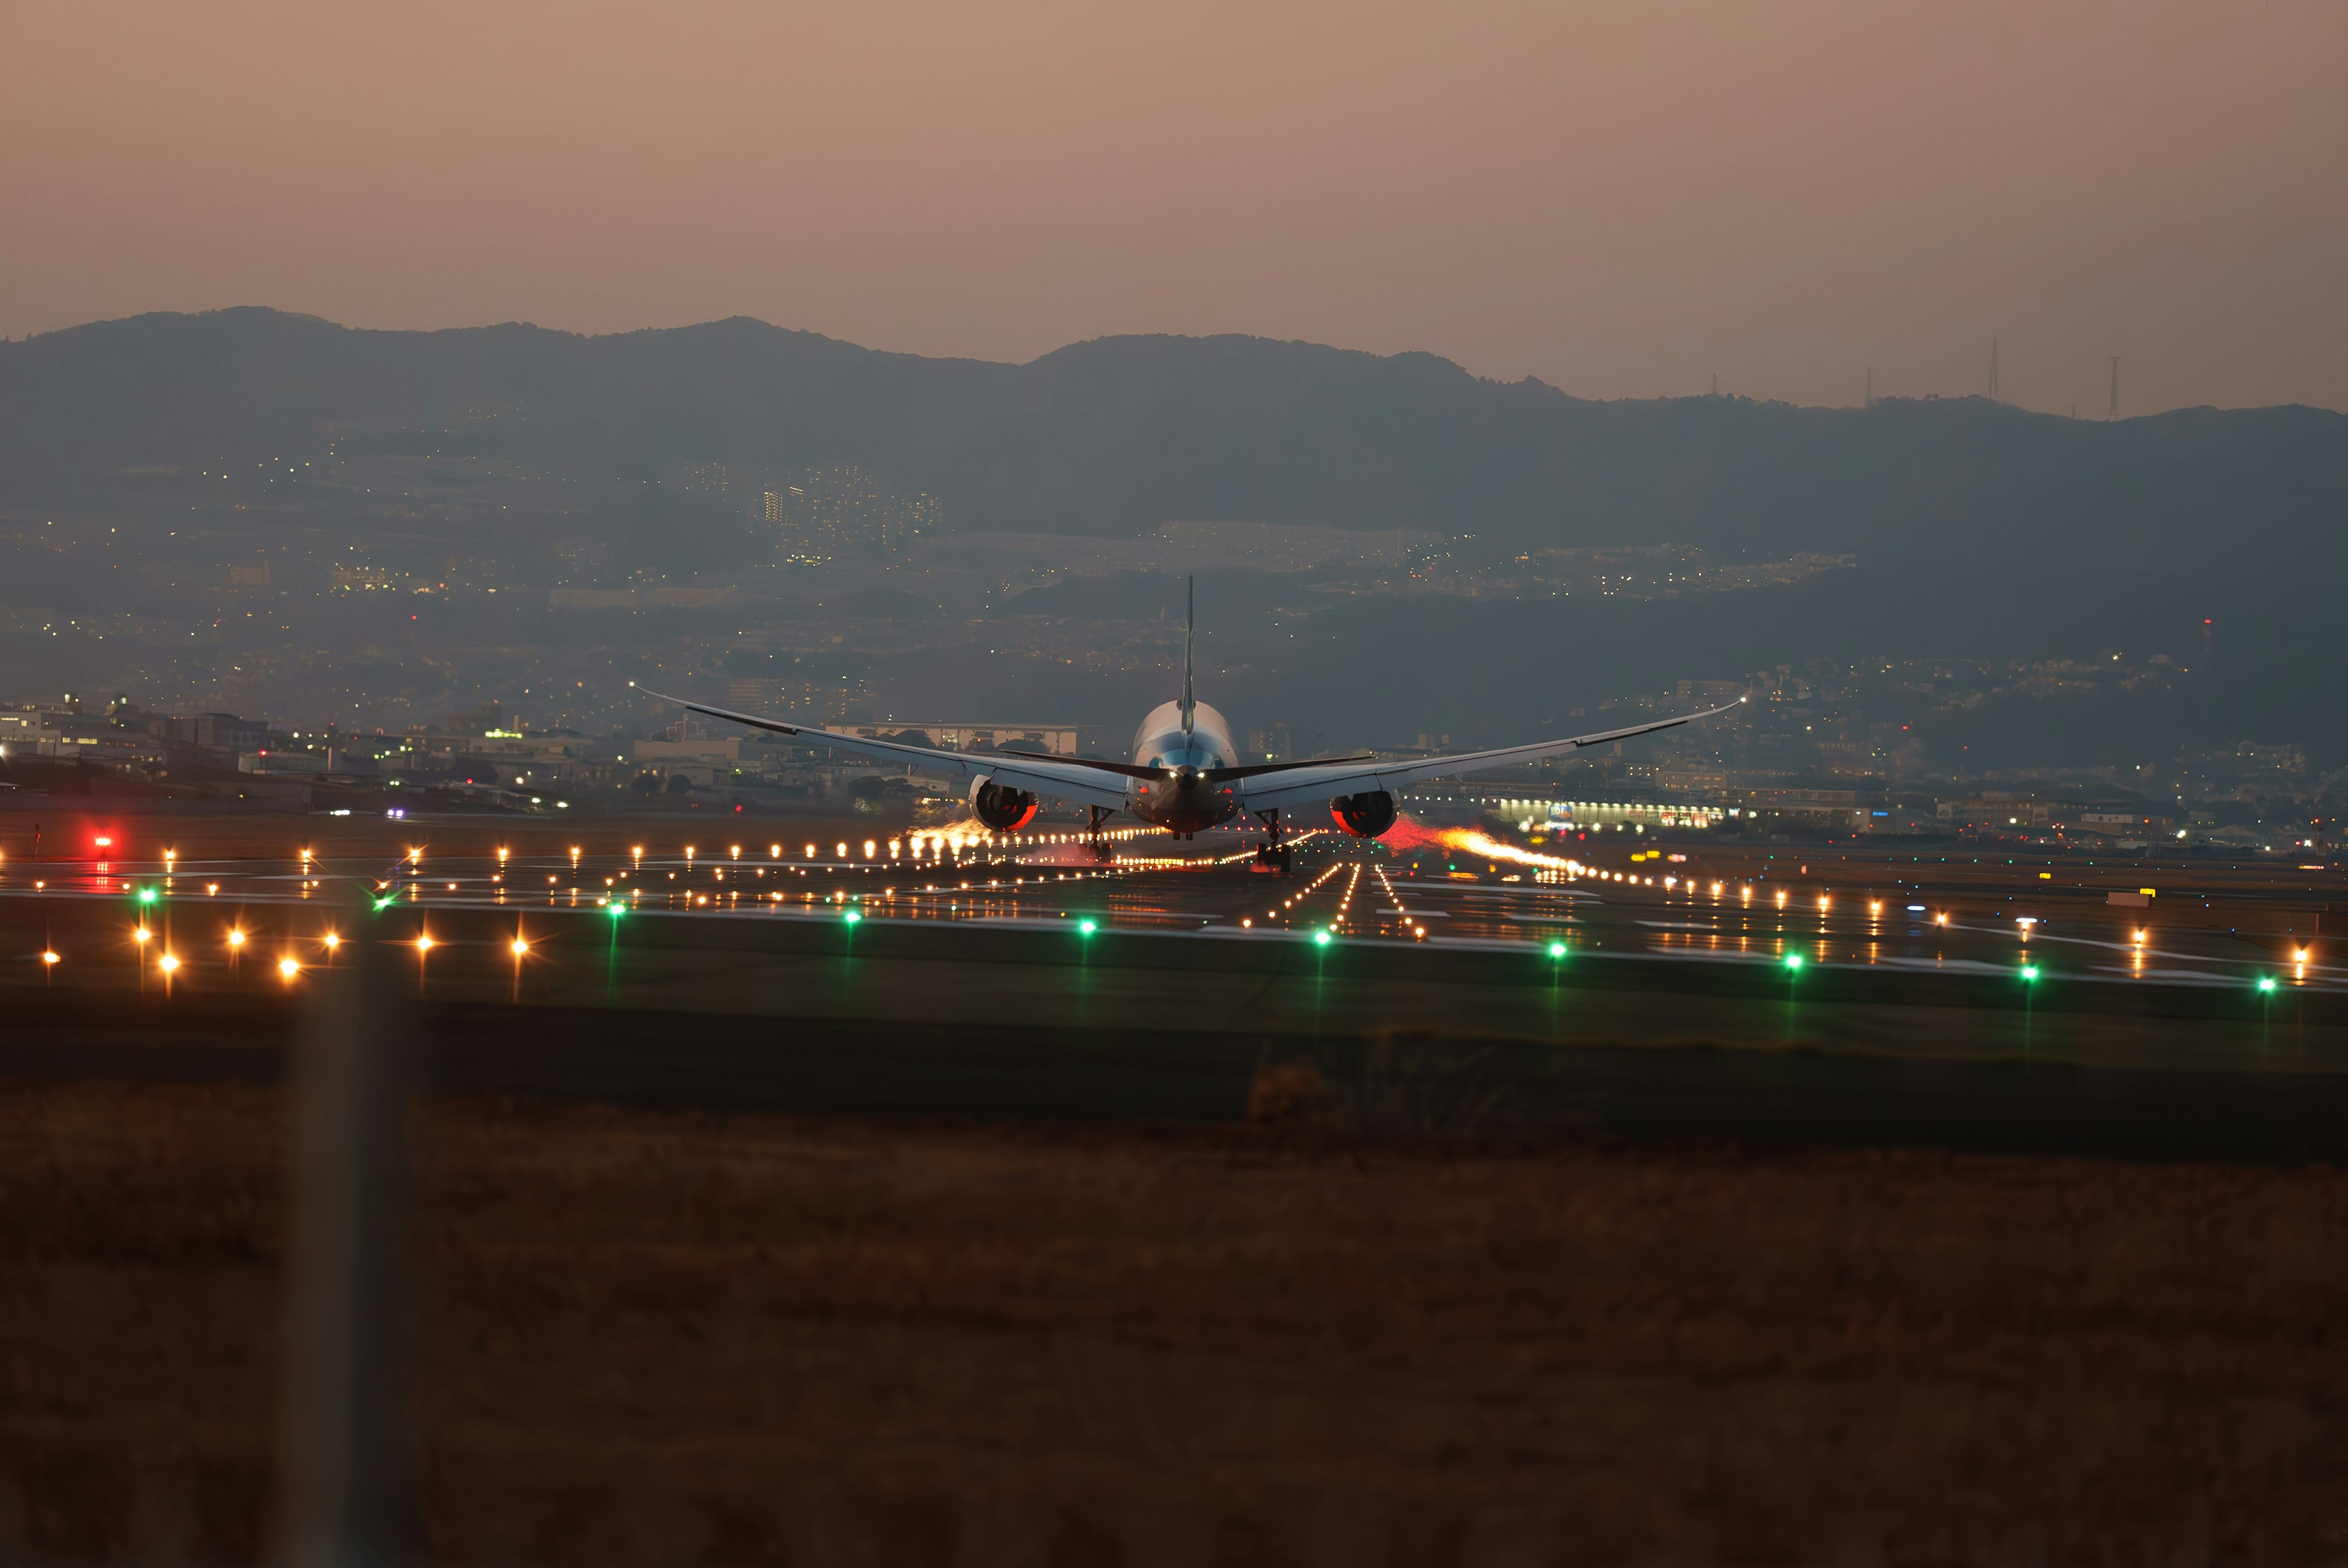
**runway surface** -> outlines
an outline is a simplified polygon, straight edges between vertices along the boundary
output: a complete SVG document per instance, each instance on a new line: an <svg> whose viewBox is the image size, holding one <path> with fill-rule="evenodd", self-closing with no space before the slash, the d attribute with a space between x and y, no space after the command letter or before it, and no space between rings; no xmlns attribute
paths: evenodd
<svg viewBox="0 0 2348 1568"><path fill-rule="evenodd" d="M1406 825L1385 846L1319 833L1298 845L1292 876L1259 874L1240 835L1119 836L1106 861L1058 832L953 844L849 820L778 826L664 820L583 824L573 833L497 822L152 820L82 826L113 858L60 856L54 828L35 862L13 841L0 870L0 968L21 1029L0 1050L0 1075L273 1078L310 996L364 946L390 957L449 1085L479 1091L848 1115L1203 1122L1236 1121L1267 1063L1309 1066L1353 1125L1537 1135L1584 1132L2244 1159L2348 1158L2348 979L2322 927L2330 873L2250 866L2106 866L1981 854L1678 844L1555 851Z"/></svg>

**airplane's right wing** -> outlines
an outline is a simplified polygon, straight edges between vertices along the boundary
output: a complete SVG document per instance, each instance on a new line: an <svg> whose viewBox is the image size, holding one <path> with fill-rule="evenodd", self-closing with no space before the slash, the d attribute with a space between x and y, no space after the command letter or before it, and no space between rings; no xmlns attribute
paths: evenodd
<svg viewBox="0 0 2348 1568"><path fill-rule="evenodd" d="M1730 712L1746 700L1742 699L1715 709L1596 733L1475 753L1388 764L1340 764L1324 767L1306 767L1241 782L1241 798L1248 811L1299 806L1344 794L1384 790L1390 792L1426 779L1453 776L1535 760L1582 747L1601 744Z"/></svg>
<svg viewBox="0 0 2348 1568"><path fill-rule="evenodd" d="M1161 777L1165 771L1109 763L1016 753L966 753L870 739L713 707L637 687L646 694L699 713L883 761L900 764L933 774L969 782L983 775L996 784L1077 804L1120 809L1126 803L1126 776Z"/></svg>

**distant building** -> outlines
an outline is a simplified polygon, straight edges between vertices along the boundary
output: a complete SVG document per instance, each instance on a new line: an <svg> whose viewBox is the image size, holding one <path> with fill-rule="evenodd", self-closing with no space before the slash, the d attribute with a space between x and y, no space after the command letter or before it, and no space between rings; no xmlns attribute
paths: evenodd
<svg viewBox="0 0 2348 1568"><path fill-rule="evenodd" d="M268 742L268 725L265 720L248 719L223 712L211 712L161 720L161 737L212 750L237 753L264 749Z"/></svg>
<svg viewBox="0 0 2348 1568"><path fill-rule="evenodd" d="M2052 824L2052 811L2048 804L2034 798L1999 792L1986 792L1979 796L1959 799L1943 799L1936 802L1936 820L1958 828L1996 831L2032 827L2043 828Z"/></svg>
<svg viewBox="0 0 2348 1568"><path fill-rule="evenodd" d="M338 564L332 569L331 579L333 590L340 592L396 592L407 586L407 574L387 567L366 563Z"/></svg>
<svg viewBox="0 0 2348 1568"><path fill-rule="evenodd" d="M1282 723L1265 727L1250 729L1247 735L1247 745L1251 760L1273 761L1299 760L1327 754L1326 743L1321 732Z"/></svg>
<svg viewBox="0 0 2348 1568"><path fill-rule="evenodd" d="M942 502L926 493L901 493L854 464L829 464L807 468L795 478L768 485L759 494L757 517L771 528L778 559L815 562L843 555L884 555L901 552L916 535L939 531L942 519Z"/></svg>
<svg viewBox="0 0 2348 1568"><path fill-rule="evenodd" d="M957 751L993 750L1037 750L1057 755L1074 755L1077 750L1077 726L1072 723L1046 724L890 722L845 725L842 732L873 739L901 739L914 735L941 750Z"/></svg>
<svg viewBox="0 0 2348 1568"><path fill-rule="evenodd" d="M844 721L852 703L864 694L864 683L841 678L739 678L728 682L727 705L735 710L767 716L791 716L803 723L831 724Z"/></svg>

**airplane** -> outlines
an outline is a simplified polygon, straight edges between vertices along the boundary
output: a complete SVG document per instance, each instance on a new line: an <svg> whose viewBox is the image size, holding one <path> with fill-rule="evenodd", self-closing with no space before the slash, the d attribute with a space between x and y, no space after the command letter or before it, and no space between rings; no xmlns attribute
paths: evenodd
<svg viewBox="0 0 2348 1568"><path fill-rule="evenodd" d="M1378 839L1398 820L1396 791L1414 783L1519 764L1670 728L1733 712L1746 698L1712 709L1590 734L1413 761L1377 762L1367 753L1283 762L1245 763L1221 712L1195 698L1192 651L1195 619L1195 584L1187 609L1182 694L1149 712L1136 733L1131 763L1020 752L960 753L842 733L698 703L629 683L647 695L700 714L967 782L967 800L977 821L997 833L1015 833L1031 822L1046 798L1088 807L1088 835L1098 847L1101 824L1118 810L1183 839L1251 814L1267 831L1257 855L1258 868L1286 871L1291 864L1282 841L1284 814L1325 800L1336 827L1355 837Z"/></svg>

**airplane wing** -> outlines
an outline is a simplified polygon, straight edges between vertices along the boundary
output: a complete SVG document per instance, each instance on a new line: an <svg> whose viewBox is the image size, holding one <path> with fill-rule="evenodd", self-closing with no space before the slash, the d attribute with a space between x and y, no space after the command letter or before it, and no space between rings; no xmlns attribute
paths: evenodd
<svg viewBox="0 0 2348 1568"><path fill-rule="evenodd" d="M1343 764L1323 767L1307 767L1242 783L1242 802L1251 812L1296 806L1340 795L1382 790L1393 791L1419 781L1460 774L1535 760L1578 748L1601 744L1727 713L1746 700L1743 698L1722 707L1601 733L1505 748L1407 762L1383 764Z"/></svg>
<svg viewBox="0 0 2348 1568"><path fill-rule="evenodd" d="M703 714L857 754L917 768L925 774L968 781L983 775L1002 785L1076 804L1120 809L1126 803L1125 777L1158 777L1163 772L1125 764L1014 753L966 753L881 741L774 720L694 702L637 686L645 694Z"/></svg>

